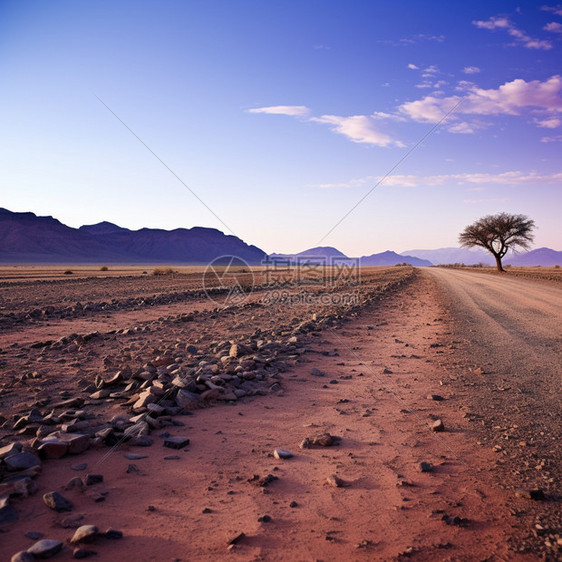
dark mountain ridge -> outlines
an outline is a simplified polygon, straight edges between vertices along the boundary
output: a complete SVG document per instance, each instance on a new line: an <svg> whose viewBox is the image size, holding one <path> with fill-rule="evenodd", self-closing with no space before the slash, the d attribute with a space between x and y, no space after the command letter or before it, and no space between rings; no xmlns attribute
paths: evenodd
<svg viewBox="0 0 562 562"><path fill-rule="evenodd" d="M181 228L170 230L143 228L136 231L123 228L108 222L83 226L77 229L69 227L52 217L37 216L33 213L16 213L0 208L0 263L162 263L194 265L205 264L222 255L236 255L251 264L260 264L266 256L265 252L254 246L248 245L235 236L226 235L216 229L199 227L189 229Z"/></svg>

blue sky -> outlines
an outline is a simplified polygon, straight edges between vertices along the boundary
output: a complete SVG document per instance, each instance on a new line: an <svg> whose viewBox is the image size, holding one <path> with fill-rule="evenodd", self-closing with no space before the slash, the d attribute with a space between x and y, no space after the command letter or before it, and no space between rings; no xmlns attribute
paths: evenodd
<svg viewBox="0 0 562 562"><path fill-rule="evenodd" d="M320 244L335 246L349 255L457 245L458 232L481 215L503 211L527 214L537 222L536 245L562 249L559 212L562 207L562 4L503 1L462 2L305 0L251 1L0 1L0 126L0 207L54 216L72 227L107 220L129 228L207 226L229 231L269 252L295 252ZM96 99L96 95L213 210L212 214ZM399 162L395 170L341 223L341 218Z"/></svg>

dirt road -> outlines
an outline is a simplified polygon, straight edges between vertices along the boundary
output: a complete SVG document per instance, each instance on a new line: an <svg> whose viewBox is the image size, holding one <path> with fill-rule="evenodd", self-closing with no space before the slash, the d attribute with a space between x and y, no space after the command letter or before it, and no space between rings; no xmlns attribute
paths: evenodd
<svg viewBox="0 0 562 562"><path fill-rule="evenodd" d="M460 346L467 367L472 367L473 374L462 368L458 386L465 386L467 403L478 416L481 439L498 451L499 462L505 468L497 474L502 478L511 477L504 483L508 489L519 486L543 488L551 500L526 507L521 516L527 515L533 528L535 521L555 534L561 527L560 503L562 474L562 398L561 373L562 351L562 287L552 283L540 283L504 276L486 275L434 268L425 270L423 274L436 282L444 302L450 307L455 336L464 343ZM534 530L529 537L529 542L544 542Z"/></svg>

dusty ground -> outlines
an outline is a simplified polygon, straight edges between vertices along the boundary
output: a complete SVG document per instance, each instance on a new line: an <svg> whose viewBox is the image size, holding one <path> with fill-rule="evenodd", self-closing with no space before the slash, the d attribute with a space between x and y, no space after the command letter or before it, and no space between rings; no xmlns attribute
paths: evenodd
<svg viewBox="0 0 562 562"><path fill-rule="evenodd" d="M96 411L95 424L130 411L125 398L87 400L95 374L107 376L126 365L136 366L168 356L186 366L221 349L222 340L279 342L275 348L260 347L255 353L266 357L262 384L273 385L265 394L221 401L173 419L186 425L152 430L153 446L144 448L122 443L112 448L101 445L79 455L44 461L42 473L34 480L39 490L28 498L12 498L20 520L1 526L0 549L4 558L34 543L24 534L30 530L66 542L74 529L61 527L61 521L81 514L80 523L120 529L125 534L121 541L97 540L91 547L101 560L383 560L409 558L423 560L528 560L556 556L555 528L533 541L530 531L538 512L549 515L558 505L559 473L553 465L559 440L545 449L544 439L530 440L537 427L522 423L529 412L510 430L516 439L528 439L530 446L494 452L483 431L497 423L493 415L509 416L512 403L490 400L490 378L470 372L466 354L484 344L462 332L462 311L448 308L452 298L444 291L470 282L449 279L449 273L411 272L410 268L373 269L363 280L360 307L259 305L260 289L244 304L222 308L198 295L187 295L175 279L167 277L163 291L172 298L130 303L128 298L160 292L150 278L137 295L130 285L117 290L115 306L67 310L63 295L81 291L70 281L56 299L43 297L40 284L21 285L16 295L2 287L0 303L9 307L2 334L2 386L0 408L6 419L1 444L31 437L14 435L14 414L29 412L33 402L46 412L53 400L80 395L87 399L81 408ZM535 480L526 470L514 475L508 460L524 449L548 459ZM71 513L57 514L44 505L41 494L57 489L75 504ZM104 482L84 491L61 489L71 478L88 473L103 473ZM327 432L342 439L338 446L309 449L298 448L304 438ZM546 502L514 498L513 486L539 485L549 494ZM178 451L162 447L162 432L190 437L190 445ZM98 331L90 340L33 347L33 343ZM35 316L22 309L33 294L33 307L53 306L52 312ZM274 448L289 449L295 456L284 461L273 458ZM445 432L435 433L429 427L437 419L443 420ZM343 480L343 487L330 486L326 478L334 474ZM91 491L108 492L103 503L94 502ZM67 545L56 560L70 560L73 552ZM183 350L188 343L199 348L195 358ZM268 474L278 477L265 487L258 484ZM229 541L243 531L245 537L229 548ZM431 463L431 472L420 472L421 461ZM80 463L88 463L82 472L70 468ZM556 422L539 416L548 429ZM472 361L491 371L479 356ZM85 280L94 296L97 284ZM534 310L535 303L522 303L523 308ZM316 313L312 326L301 326ZM537 387L536 400L547 387ZM130 453L146 457L127 460ZM555 290L544 297L560 298Z"/></svg>

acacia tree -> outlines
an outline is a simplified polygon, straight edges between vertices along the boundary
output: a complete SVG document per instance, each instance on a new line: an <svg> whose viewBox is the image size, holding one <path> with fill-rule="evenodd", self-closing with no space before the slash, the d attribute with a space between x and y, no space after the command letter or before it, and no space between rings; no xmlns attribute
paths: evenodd
<svg viewBox="0 0 562 562"><path fill-rule="evenodd" d="M532 230L535 226L535 222L524 215L514 215L506 213L501 213L494 215L486 215L464 229L458 238L461 246L469 247L480 246L491 252L494 256L498 271L503 272L502 259L510 249L518 246L524 249L528 249L533 240Z"/></svg>

